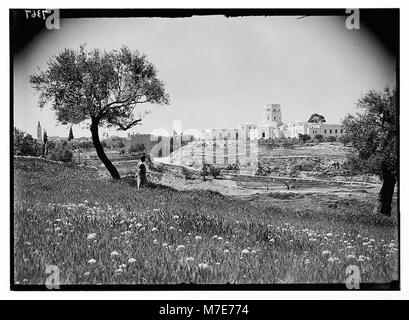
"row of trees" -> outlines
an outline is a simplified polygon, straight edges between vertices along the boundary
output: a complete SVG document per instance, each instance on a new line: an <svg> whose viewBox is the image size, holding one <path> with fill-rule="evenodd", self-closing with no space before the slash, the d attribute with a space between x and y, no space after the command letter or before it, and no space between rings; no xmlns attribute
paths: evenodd
<svg viewBox="0 0 409 320"><path fill-rule="evenodd" d="M14 131L13 150L15 155L31 156L42 157L57 161L71 162L73 158L72 144L71 146L69 142L65 141L60 142L48 140L46 132L44 134L42 143L39 142L30 135L14 127Z"/></svg>
<svg viewBox="0 0 409 320"><path fill-rule="evenodd" d="M108 52L95 49L88 52L83 45L79 50L65 49L57 55L50 58L47 69L30 76L30 81L33 87L39 94L39 105L42 109L47 102L55 112L58 121L64 125L71 124L88 123L92 136L92 140L98 156L114 179L121 179L118 171L105 154L98 132L99 127L114 127L119 130L127 130L141 122L146 112L141 112L135 119L134 112L135 107L144 103L164 105L169 104L169 97L165 90L164 82L158 78L156 68L147 60L146 56L125 47ZM396 89L385 88L382 92L370 91L358 101L357 106L361 112L354 115L349 114L343 122L347 133L347 138L356 150L356 155L367 172L378 173L383 179L383 184L379 197L379 212L390 216L393 192L398 174L397 139L398 124L397 115ZM325 122L324 116L316 114L310 117L309 122Z"/></svg>

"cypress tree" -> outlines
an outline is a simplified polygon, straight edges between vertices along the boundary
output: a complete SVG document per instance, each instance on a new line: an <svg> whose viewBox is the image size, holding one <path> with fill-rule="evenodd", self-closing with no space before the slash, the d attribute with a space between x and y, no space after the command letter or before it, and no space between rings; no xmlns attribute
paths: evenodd
<svg viewBox="0 0 409 320"><path fill-rule="evenodd" d="M68 141L70 141L74 139L72 127L71 125L69 132Z"/></svg>

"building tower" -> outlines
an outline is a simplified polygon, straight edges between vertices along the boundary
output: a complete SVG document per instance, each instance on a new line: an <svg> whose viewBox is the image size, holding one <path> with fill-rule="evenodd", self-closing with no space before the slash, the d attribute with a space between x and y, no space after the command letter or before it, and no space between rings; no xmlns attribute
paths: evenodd
<svg viewBox="0 0 409 320"><path fill-rule="evenodd" d="M274 121L278 121L281 122L281 109L280 104L267 104L266 106L265 104L263 115L263 122L265 123Z"/></svg>
<svg viewBox="0 0 409 320"><path fill-rule="evenodd" d="M37 130L37 142L41 143L42 141L42 129L40 123L40 121L38 121Z"/></svg>

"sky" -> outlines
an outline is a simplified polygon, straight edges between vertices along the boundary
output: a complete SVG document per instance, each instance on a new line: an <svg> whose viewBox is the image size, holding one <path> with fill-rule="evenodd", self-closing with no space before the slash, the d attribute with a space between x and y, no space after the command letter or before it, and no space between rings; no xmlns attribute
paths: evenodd
<svg viewBox="0 0 409 320"><path fill-rule="evenodd" d="M159 78L164 81L166 90L170 97L170 104L166 106L140 105L135 109L136 114L145 110L152 111L141 123L126 132L109 130L110 135L124 136L128 133L172 132L172 121L181 121L182 129L235 128L241 123L261 123L264 104L277 103L281 105L283 122L307 121L312 113L322 114L328 123L340 123L346 114L355 110L355 104L361 95L372 89L381 90L385 85L396 86L395 57L391 57L370 33L363 28L356 30L345 29L345 17L308 17L301 19L294 17L248 17L226 18L222 16L195 16L191 18L149 18L61 19L61 30L44 30L14 60L14 126L35 136L38 120L50 136L68 136L69 127L58 124L50 108L39 109L37 102L38 97L29 83L29 75L40 69L44 70L50 57L57 54L64 48L78 49L81 44L86 44L88 49L97 48L104 50L118 49L123 45L146 54L149 60L157 67ZM73 126L74 137L90 136L90 132L85 124Z"/></svg>

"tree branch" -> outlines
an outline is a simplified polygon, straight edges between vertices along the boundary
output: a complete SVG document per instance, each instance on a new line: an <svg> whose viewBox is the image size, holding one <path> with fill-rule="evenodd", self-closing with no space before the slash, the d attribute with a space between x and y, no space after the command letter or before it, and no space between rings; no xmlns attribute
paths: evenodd
<svg viewBox="0 0 409 320"><path fill-rule="evenodd" d="M142 119L138 119L134 121L133 121L130 123L126 125L123 125L119 123L117 123L117 125L121 130L125 131L129 129L136 124L142 121Z"/></svg>

